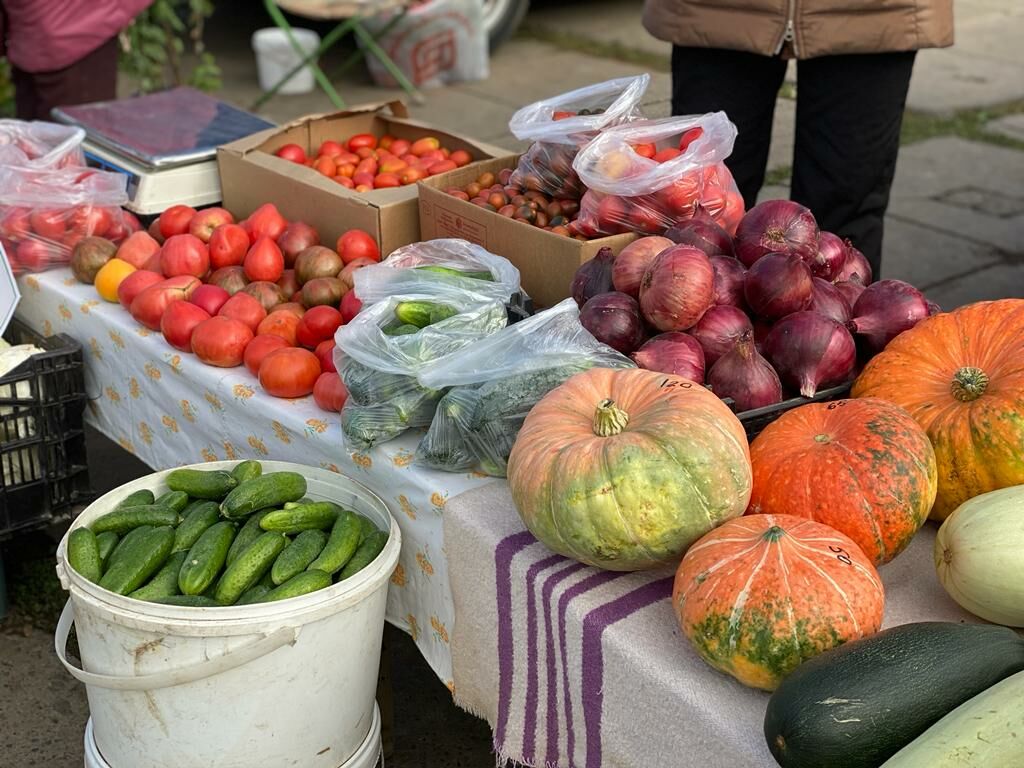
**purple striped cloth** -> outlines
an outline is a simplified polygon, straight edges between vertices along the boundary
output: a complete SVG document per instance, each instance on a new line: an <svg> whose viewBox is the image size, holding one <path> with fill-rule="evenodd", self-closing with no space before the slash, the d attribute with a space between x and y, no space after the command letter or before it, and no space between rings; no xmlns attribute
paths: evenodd
<svg viewBox="0 0 1024 768"><path fill-rule="evenodd" d="M767 768L775 765L763 741L762 722L767 695L743 686L703 663L680 634L671 605L672 571L625 574L600 571L553 554L524 530L505 483L494 483L450 499L445 510L444 537L456 618L451 644L456 704L490 722L497 759L544 768L630 768L692 765L702 768ZM971 620L942 592L929 561L935 529L929 525L900 558L881 570L888 594L886 625L927 620Z"/></svg>

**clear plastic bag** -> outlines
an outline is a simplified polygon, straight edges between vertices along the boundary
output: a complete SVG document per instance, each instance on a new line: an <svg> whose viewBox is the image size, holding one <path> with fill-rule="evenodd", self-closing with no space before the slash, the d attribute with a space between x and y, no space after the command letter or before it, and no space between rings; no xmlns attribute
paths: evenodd
<svg viewBox="0 0 1024 768"><path fill-rule="evenodd" d="M585 190L573 167L573 160L579 148L591 140L603 129L640 116L639 104L650 82L650 75L614 79L575 90L525 106L515 113L509 123L510 130L519 140L534 140L534 144L522 155L509 184L522 189L541 192L554 198L578 200Z"/></svg>
<svg viewBox="0 0 1024 768"><path fill-rule="evenodd" d="M480 246L461 239L437 239L411 244L397 249L383 262L357 270L354 274L355 293L366 306L397 294L416 293L421 287L442 284L468 291L503 302L508 302L513 295L521 290L519 270L506 259L491 253Z"/></svg>
<svg viewBox="0 0 1024 768"><path fill-rule="evenodd" d="M504 476L508 457L523 422L531 409L543 396L575 374L596 366L622 368L636 367L632 361L596 340L579 322L579 309L571 298L556 306L471 345L422 372L419 377L421 385L435 390L452 387L440 400L429 430L417 450L416 461L423 465L448 471L480 471L493 476Z"/></svg>
<svg viewBox="0 0 1024 768"><path fill-rule="evenodd" d="M415 376L447 356L480 339L505 327L508 315L502 302L449 285L437 284L423 287L419 292L394 296L365 308L348 324L340 327L335 335L336 347L334 354L336 367L350 395L341 412L342 429L347 445L361 451L394 438L410 428L428 425L444 392L421 384ZM436 321L418 328L410 319L420 322Z"/></svg>
<svg viewBox="0 0 1024 768"><path fill-rule="evenodd" d="M41 121L30 122L10 119L0 119L0 167L23 168L41 170L85 166L85 160L81 145L87 135L82 128Z"/></svg>
<svg viewBox="0 0 1024 768"><path fill-rule="evenodd" d="M724 161L731 153L737 131L723 111L703 115L639 121L607 129L581 150L574 161L574 168L588 189L580 203L580 214L571 227L574 232L588 237L631 231L647 234L658 234L679 221L691 217L699 205L732 235L744 211L742 197Z"/></svg>

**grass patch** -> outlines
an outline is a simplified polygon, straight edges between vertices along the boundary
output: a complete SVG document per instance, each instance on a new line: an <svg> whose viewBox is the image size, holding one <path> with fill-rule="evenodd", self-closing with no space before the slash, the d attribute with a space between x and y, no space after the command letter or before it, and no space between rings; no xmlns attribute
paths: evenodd
<svg viewBox="0 0 1024 768"><path fill-rule="evenodd" d="M670 56L637 49L614 42L599 41L562 29L556 29L527 19L521 26L518 32L519 36L550 44L564 50L569 50L593 56L637 65L648 70L667 73L671 71L671 60Z"/></svg>
<svg viewBox="0 0 1024 768"><path fill-rule="evenodd" d="M965 139L1024 151L1024 142L1005 136L985 131L985 125L990 121L1005 116L1024 112L1024 100L1016 100L987 108L960 110L948 115L936 115L907 109L904 114L901 131L901 145L911 144L940 136L954 136Z"/></svg>
<svg viewBox="0 0 1024 768"><path fill-rule="evenodd" d="M763 186L788 186L791 178L792 172L791 166L784 166L769 170L766 174Z"/></svg>

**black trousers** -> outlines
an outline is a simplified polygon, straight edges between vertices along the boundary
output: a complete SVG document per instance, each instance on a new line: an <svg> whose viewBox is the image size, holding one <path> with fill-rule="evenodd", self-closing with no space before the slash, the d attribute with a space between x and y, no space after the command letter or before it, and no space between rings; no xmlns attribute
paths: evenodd
<svg viewBox="0 0 1024 768"><path fill-rule="evenodd" d="M884 214L887 207L898 153L900 129L915 53L909 52L829 56L799 61L795 143L792 167L791 198L811 209L823 229L849 239L869 258L877 279L880 270ZM765 177L777 91L785 78L786 60L736 51L675 46L672 59L674 115L724 110L739 130L732 156L727 160L748 208L753 206Z"/></svg>

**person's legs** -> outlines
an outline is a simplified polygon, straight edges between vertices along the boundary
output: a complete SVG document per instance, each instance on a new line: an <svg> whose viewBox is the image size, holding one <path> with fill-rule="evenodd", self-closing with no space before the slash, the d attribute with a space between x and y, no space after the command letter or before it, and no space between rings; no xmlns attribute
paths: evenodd
<svg viewBox="0 0 1024 768"><path fill-rule="evenodd" d="M672 110L674 115L698 114L722 110L737 127L738 134L732 154L726 161L748 208L754 205L765 176L777 93L785 74L786 62L780 58L735 51L674 46L672 58L673 91Z"/></svg>
<svg viewBox="0 0 1024 768"><path fill-rule="evenodd" d="M116 98L117 66L119 47L116 35L95 50L76 62L61 70L30 73L13 68L13 80L15 89L17 118L25 120L49 120L52 107L88 103Z"/></svg>
<svg viewBox="0 0 1024 768"><path fill-rule="evenodd" d="M799 61L796 132L791 197L812 210L821 228L849 239L868 257L877 278L880 270L884 215L886 210L898 152L900 130L915 52L831 56Z"/></svg>

